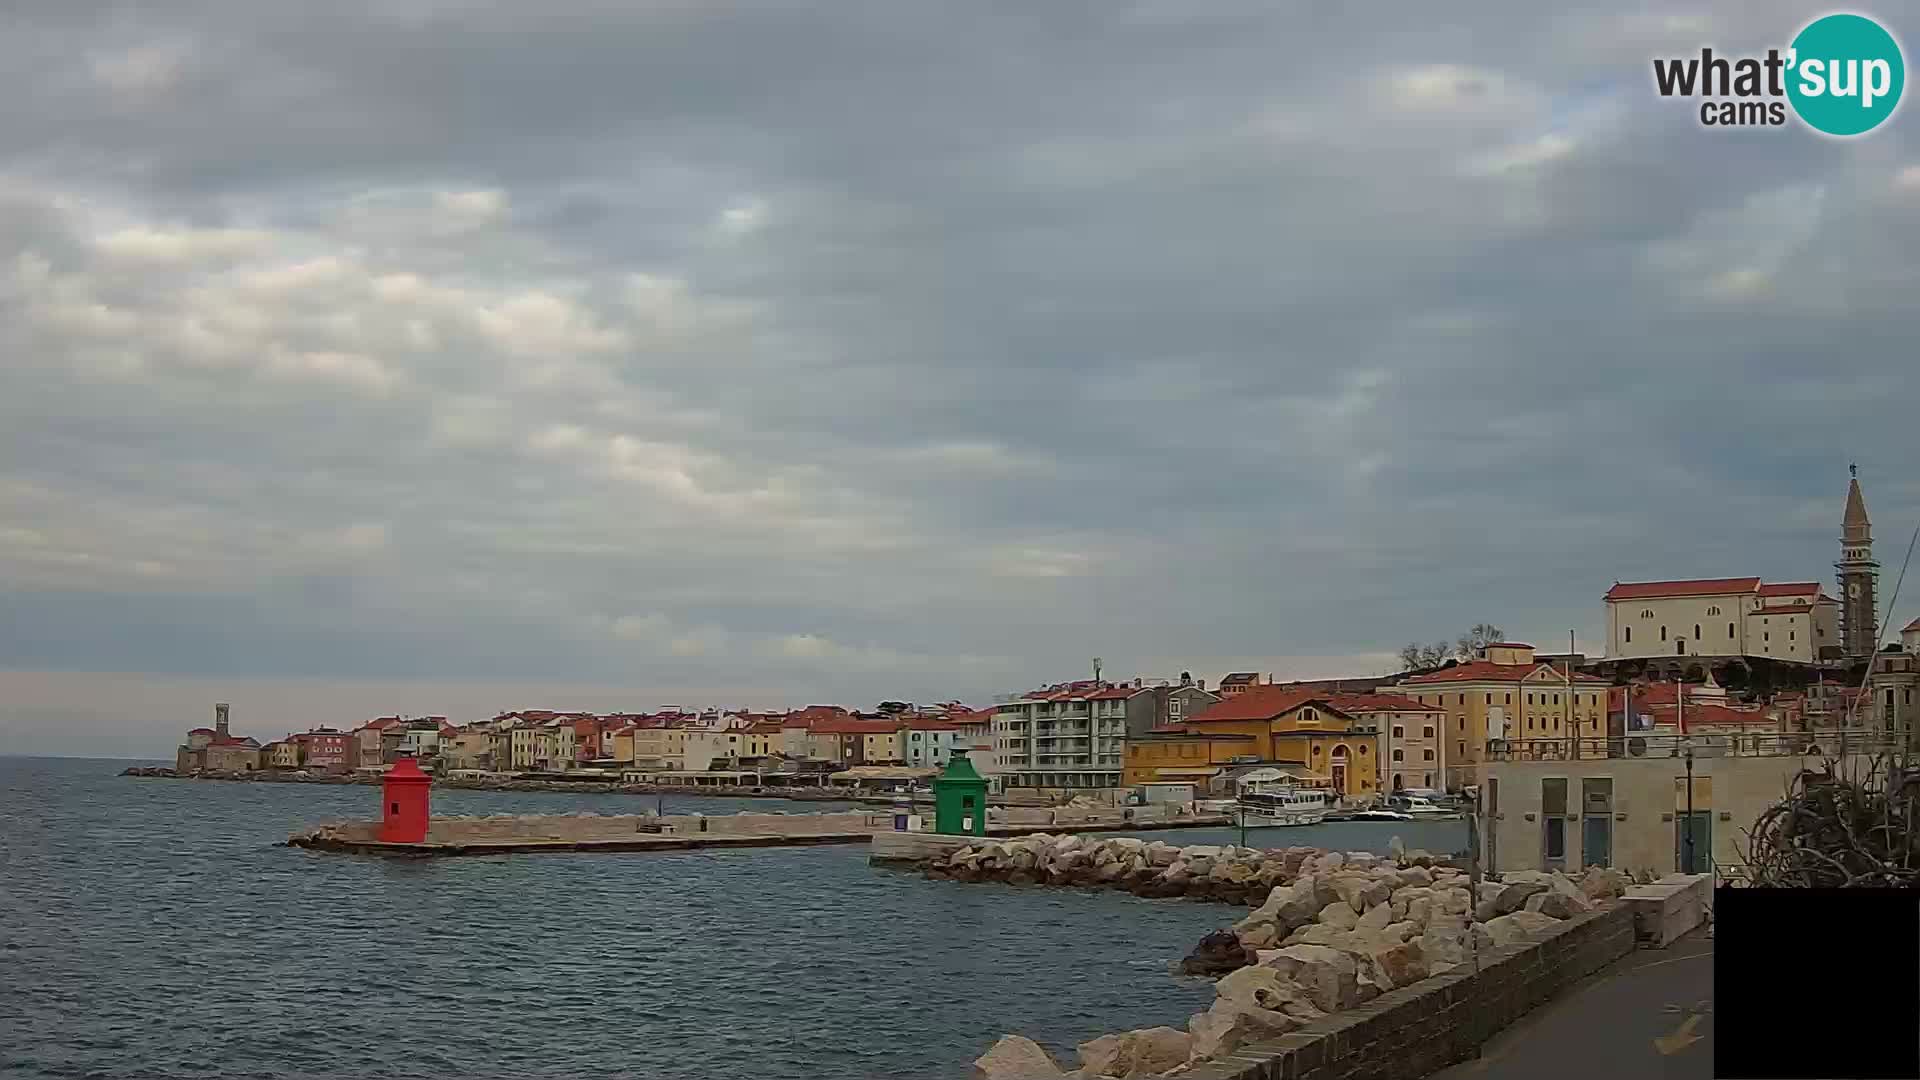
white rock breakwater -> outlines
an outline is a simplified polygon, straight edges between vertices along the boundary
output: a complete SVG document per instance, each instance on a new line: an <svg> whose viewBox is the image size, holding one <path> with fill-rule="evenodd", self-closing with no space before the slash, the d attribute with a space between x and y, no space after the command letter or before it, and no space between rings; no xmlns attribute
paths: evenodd
<svg viewBox="0 0 1920 1080"><path fill-rule="evenodd" d="M1473 888L1467 873L1419 852L1394 858L1300 848L1267 851L1227 846L1182 847L1125 837L1101 839L1038 834L1017 839L976 843L929 867L927 876L967 881L1117 887L1145 896L1205 898L1258 905L1229 930L1209 935L1183 965L1191 973L1220 974L1212 1007L1191 1017L1184 1029L1158 1027L1107 1035L1079 1045L1079 1067L1067 1072L1039 1044L1019 1035L1006 1035L973 1064L980 1080L1057 1080L1065 1078L1174 1076L1253 1041L1277 1036L1471 961L1476 951L1514 942L1620 896L1630 880L1618 870L1593 869L1577 879L1557 873L1515 872Z"/></svg>

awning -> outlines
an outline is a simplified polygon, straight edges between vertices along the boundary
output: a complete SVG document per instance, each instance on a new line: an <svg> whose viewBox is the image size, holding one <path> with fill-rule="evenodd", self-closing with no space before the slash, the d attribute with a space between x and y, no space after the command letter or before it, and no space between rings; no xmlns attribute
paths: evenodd
<svg viewBox="0 0 1920 1080"><path fill-rule="evenodd" d="M1218 766L1209 768L1191 767L1162 767L1155 770L1156 776L1161 777L1183 776L1209 778L1220 774L1223 770Z"/></svg>

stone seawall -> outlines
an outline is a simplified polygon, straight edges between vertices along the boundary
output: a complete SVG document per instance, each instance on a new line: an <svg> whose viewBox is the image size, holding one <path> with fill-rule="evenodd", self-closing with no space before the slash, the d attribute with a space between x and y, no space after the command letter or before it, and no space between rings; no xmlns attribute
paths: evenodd
<svg viewBox="0 0 1920 1080"><path fill-rule="evenodd" d="M1478 970L1464 966L1384 994L1359 1007L1330 1016L1282 1037L1242 1045L1227 1055L1182 1073L1185 1080L1356 1080L1363 1077L1420 1077L1470 1058L1484 1041L1580 980L1621 958L1636 948L1633 912L1622 904L1581 915L1532 933L1532 939L1496 946L1479 954Z"/></svg>

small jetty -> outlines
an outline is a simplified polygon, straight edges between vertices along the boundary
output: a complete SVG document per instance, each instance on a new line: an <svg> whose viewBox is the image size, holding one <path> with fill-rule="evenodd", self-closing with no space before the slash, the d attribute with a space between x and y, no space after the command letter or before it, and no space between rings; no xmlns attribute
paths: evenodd
<svg viewBox="0 0 1920 1080"><path fill-rule="evenodd" d="M869 843L879 835L896 836L896 820L891 814L864 812L818 814L648 815L540 815L431 818L425 838L417 841L380 840L382 822L338 822L295 833L287 841L289 846L321 851L402 856L457 856L547 852L657 852L721 848L756 848ZM1133 832L1228 825L1221 815L1126 821L1118 810L1101 815L1077 814L1070 827L1076 832ZM1041 823L991 823L985 833L993 837L1025 836L1045 826L1043 811Z"/></svg>
<svg viewBox="0 0 1920 1080"><path fill-rule="evenodd" d="M929 822L904 800L889 813L871 810L797 814L744 812L726 815L599 814L595 813L434 817L429 812L431 780L412 759L402 759L382 778L381 819L326 824L290 835L288 846L320 851L405 856L450 856L548 852L631 852L870 843L876 835L930 835ZM956 768L965 774L957 782L970 785L966 811L953 822L974 836L1019 836L1046 829L1098 832L1158 830L1227 825L1230 820L1223 814L1193 814L1178 806L1027 808L984 806L984 783L962 763L956 763L936 785L956 782Z"/></svg>

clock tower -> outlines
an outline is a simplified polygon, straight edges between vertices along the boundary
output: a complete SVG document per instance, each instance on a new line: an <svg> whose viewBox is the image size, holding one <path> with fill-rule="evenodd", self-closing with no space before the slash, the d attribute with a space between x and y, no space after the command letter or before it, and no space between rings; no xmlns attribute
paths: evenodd
<svg viewBox="0 0 1920 1080"><path fill-rule="evenodd" d="M1869 657L1876 651L1879 643L1876 608L1876 587L1879 564L1873 558L1870 522L1857 478L1857 466L1849 465L1850 478L1843 519L1840 560L1835 564L1841 593L1841 636L1844 655L1850 659Z"/></svg>

